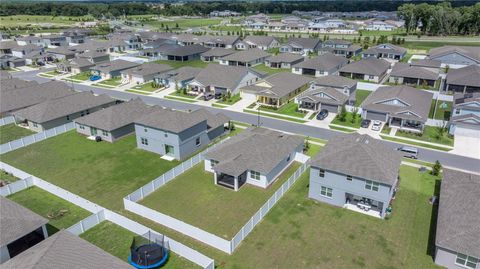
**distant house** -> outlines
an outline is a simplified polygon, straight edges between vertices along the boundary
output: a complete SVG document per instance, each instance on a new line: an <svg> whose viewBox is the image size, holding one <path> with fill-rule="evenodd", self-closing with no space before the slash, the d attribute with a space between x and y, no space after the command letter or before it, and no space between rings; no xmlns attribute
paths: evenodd
<svg viewBox="0 0 480 269"><path fill-rule="evenodd" d="M342 76L354 79L363 80L376 83L380 83L385 77L390 67L390 63L382 59L378 59L372 57L353 62L343 67L339 71L339 75Z"/></svg>
<svg viewBox="0 0 480 269"><path fill-rule="evenodd" d="M231 49L235 48L236 43L240 41L240 40L239 36L234 36L230 35L224 36L211 36L205 35L207 36L202 36L203 40L202 45L208 48L222 48Z"/></svg>
<svg viewBox="0 0 480 269"><path fill-rule="evenodd" d="M414 66L410 64L406 63L396 63L392 69L390 73L389 80L390 83L407 85L414 86L425 86L434 87L439 79L439 69L435 72L423 67L418 66Z"/></svg>
<svg viewBox="0 0 480 269"><path fill-rule="evenodd" d="M67 38L65 36L53 34L51 35L45 35L41 36L41 41L43 46L46 47L53 47L68 46Z"/></svg>
<svg viewBox="0 0 480 269"><path fill-rule="evenodd" d="M461 67L469 65L480 65L480 48L477 46L444 46L440 47L431 49L428 54L428 58L432 60L437 60L441 62L443 66L448 65L452 67Z"/></svg>
<svg viewBox="0 0 480 269"><path fill-rule="evenodd" d="M17 57L10 55L3 55L1 56L0 57L0 68L3 69L15 68L27 65L25 59Z"/></svg>
<svg viewBox="0 0 480 269"><path fill-rule="evenodd" d="M73 59L78 52L77 51L74 47L63 46L59 46L59 47L45 49L45 51L49 54L55 59L59 61L63 61L71 59Z"/></svg>
<svg viewBox="0 0 480 269"><path fill-rule="evenodd" d="M232 94L238 94L243 86L251 85L260 79L260 74L249 68L240 66L227 66L214 64L210 64L199 72L192 81L191 80L188 84L189 91L200 94L206 92L227 94L229 92Z"/></svg>
<svg viewBox="0 0 480 269"><path fill-rule="evenodd" d="M41 132L70 122L76 119L105 108L115 104L117 101L105 95L96 96L89 92L81 92L53 99L50 99L32 106L13 112L16 121L28 125L29 129L37 132Z"/></svg>
<svg viewBox="0 0 480 269"><path fill-rule="evenodd" d="M274 68L281 68L288 69L292 68L292 66L303 61L304 61L304 57L298 54L290 53L280 53L278 54L270 57L265 60L265 64L267 67Z"/></svg>
<svg viewBox="0 0 480 269"><path fill-rule="evenodd" d="M338 39L330 39L325 41L324 41L319 49L319 54L323 54L328 52L332 53L337 56L343 56L347 58L350 58L359 54L362 50L362 48L358 45L352 44L352 42L344 40Z"/></svg>
<svg viewBox="0 0 480 269"><path fill-rule="evenodd" d="M145 48L140 52L142 56L148 57L152 60L168 60L168 53L171 51L181 47L180 45L167 43L159 46L149 48Z"/></svg>
<svg viewBox="0 0 480 269"><path fill-rule="evenodd" d="M87 136L100 137L101 139L112 143L119 139L131 134L135 131L134 121L139 118L149 113L153 108L147 105L139 99L134 99L127 102L112 106L106 108L77 119L75 120L77 133L79 133Z"/></svg>
<svg viewBox="0 0 480 269"><path fill-rule="evenodd" d="M4 263L10 259L15 257L41 241L48 237L48 234L46 226L48 220L24 207L4 197L0 196L0 214L1 218L0 233L0 264L2 264L2 268L6 268ZM23 264L21 266L15 268L25 268Z"/></svg>
<svg viewBox="0 0 480 269"><path fill-rule="evenodd" d="M19 58L23 58L26 55L34 51L44 51L42 50L44 49L39 46L31 44L27 44L27 45L20 46L20 45L15 47L11 49L12 53L12 55Z"/></svg>
<svg viewBox="0 0 480 269"><path fill-rule="evenodd" d="M399 171L402 158L398 151L378 140L367 135L353 134L333 136L319 154L312 158L311 162L309 192L308 197L322 202L360 212L384 219L391 201L395 195L399 177Z"/></svg>
<svg viewBox="0 0 480 269"><path fill-rule="evenodd" d="M384 58L384 59L401 60L405 57L407 53L407 49L406 49L402 47L391 44L385 43L387 44L381 44L370 48L362 52L362 57L365 58L374 57L379 59Z"/></svg>
<svg viewBox="0 0 480 269"><path fill-rule="evenodd" d="M286 72L282 73L277 73L267 77L253 84L246 86L241 89L242 95L251 94L255 95L258 104L276 107L280 107L287 103L297 95L308 87L308 83L313 80L307 77Z"/></svg>
<svg viewBox="0 0 480 269"><path fill-rule="evenodd" d="M338 113L343 105L347 104L352 105L355 103L355 95L357 87L357 81L345 77L329 75L317 78L311 85L310 88L301 94L296 98L296 102L299 104L299 108L309 110L318 111L325 109L332 113Z"/></svg>
<svg viewBox="0 0 480 269"><path fill-rule="evenodd" d="M450 69L447 74L445 82L446 86L445 91L449 92L462 93L467 93L480 92L480 66L476 65L467 66L457 69Z"/></svg>
<svg viewBox="0 0 480 269"><path fill-rule="evenodd" d="M135 131L138 148L160 154L172 159L183 160L187 158L196 152L208 146L211 141L225 132L224 126L228 123L229 119L221 113L215 115L204 109L197 110L189 113L156 107L153 111L142 117L135 120Z"/></svg>
<svg viewBox="0 0 480 269"><path fill-rule="evenodd" d="M200 59L200 55L205 52L209 50L209 48L207 48L201 45L195 44L193 45L180 46L178 47L172 48L166 51L165 54L167 56L167 60L172 61L187 61L196 59Z"/></svg>
<svg viewBox="0 0 480 269"><path fill-rule="evenodd" d="M221 58L232 54L235 53L235 50L231 49L217 48L213 48L205 52L200 55L201 60L207 62L219 62Z"/></svg>
<svg viewBox="0 0 480 269"><path fill-rule="evenodd" d="M466 136L472 137L476 137L480 136L480 91L475 93L459 94L454 95L453 109L449 124L449 133L452 135L460 134Z"/></svg>
<svg viewBox="0 0 480 269"><path fill-rule="evenodd" d="M80 31L65 31L61 34L66 37L66 41L70 44L80 44L84 43L87 37L88 36L84 33Z"/></svg>
<svg viewBox="0 0 480 269"><path fill-rule="evenodd" d="M412 61L410 62L410 66L419 67L421 67L433 72L439 72L439 71L441 67L441 62L437 60L425 59L419 59L421 60Z"/></svg>
<svg viewBox="0 0 480 269"><path fill-rule="evenodd" d="M480 175L474 174L443 168L443 178L441 182L436 231L435 240L435 263L445 268L454 269L466 268L471 269L478 269L480 266L480 246L477 239L480 238L480 214L471 214L480 207L480 200L478 199L480 191Z"/></svg>
<svg viewBox="0 0 480 269"><path fill-rule="evenodd" d="M362 119L379 120L388 123L389 126L412 132L422 132L428 117L433 95L431 92L419 90L408 86L386 86L380 87L366 98L361 105L362 111Z"/></svg>
<svg viewBox="0 0 480 269"><path fill-rule="evenodd" d="M264 51L257 48L247 50L243 51L239 51L221 58L220 59L220 65L239 66L254 66L263 63L271 55Z"/></svg>
<svg viewBox="0 0 480 269"><path fill-rule="evenodd" d="M214 183L237 191L246 183L262 188L266 188L272 184L284 170L288 168L294 161L297 154L301 154L303 149L304 139L299 136L282 133L281 132L262 128L252 128L246 130L214 148L207 153L205 157L205 170L214 173Z"/></svg>
<svg viewBox="0 0 480 269"><path fill-rule="evenodd" d="M326 53L321 55L314 58L309 59L294 65L292 68L292 73L297 74L305 75L309 75L317 77L336 74L340 69L348 64L348 60L344 57L336 56L330 53Z"/></svg>
<svg viewBox="0 0 480 269"><path fill-rule="evenodd" d="M108 62L103 62L98 64L93 67L91 67L92 73L100 76L104 78L108 79L121 76L121 71L122 71L139 66L141 64L137 63L119 59Z"/></svg>
<svg viewBox="0 0 480 269"><path fill-rule="evenodd" d="M42 46L42 40L41 38L37 36L33 36L29 35L30 36L25 36L16 38L18 45L24 45L31 44L39 46Z"/></svg>
<svg viewBox="0 0 480 269"><path fill-rule="evenodd" d="M119 50L137 50L142 48L142 43L139 35L135 33L112 33L108 35L109 40L110 40L114 42L119 45L118 46L123 48Z"/></svg>
<svg viewBox="0 0 480 269"><path fill-rule="evenodd" d="M280 44L276 37L270 36L256 36L250 35L246 37L241 41L237 42L235 46L237 50L245 50L253 48L258 48L262 50L267 50L275 48L279 48Z"/></svg>
<svg viewBox="0 0 480 269"><path fill-rule="evenodd" d="M388 23L384 21L376 20L372 20L374 21L368 21L365 25L364 29L370 31L393 31L397 29L398 28L396 25Z"/></svg>
<svg viewBox="0 0 480 269"><path fill-rule="evenodd" d="M178 88L186 88L189 82L193 80L203 69L201 68L197 68L188 66L184 66L174 70L168 71L159 75L156 75L154 79L157 83L165 85L170 85L175 87L175 83Z"/></svg>
<svg viewBox="0 0 480 269"><path fill-rule="evenodd" d="M162 74L173 69L171 66L165 64L149 63L144 63L144 64L128 69L124 70L120 72L122 77L123 81L127 81L130 83L142 84L154 80L155 76Z"/></svg>
<svg viewBox="0 0 480 269"><path fill-rule="evenodd" d="M78 54L77 57L80 58L88 59L91 62L95 64L103 62L106 62L110 60L110 56L106 53L105 52L89 51L85 51L85 52Z"/></svg>
<svg viewBox="0 0 480 269"><path fill-rule="evenodd" d="M314 52L318 51L319 46L320 47L321 43L320 39L316 38L297 38L291 37L293 38L289 38L286 44L280 46L280 52L286 52L295 53L303 55L307 55Z"/></svg>
<svg viewBox="0 0 480 269"><path fill-rule="evenodd" d="M90 71L90 68L94 67L96 65L90 61L86 58L74 58L72 59L64 62L60 62L56 64L57 68L57 71L67 73L77 74Z"/></svg>

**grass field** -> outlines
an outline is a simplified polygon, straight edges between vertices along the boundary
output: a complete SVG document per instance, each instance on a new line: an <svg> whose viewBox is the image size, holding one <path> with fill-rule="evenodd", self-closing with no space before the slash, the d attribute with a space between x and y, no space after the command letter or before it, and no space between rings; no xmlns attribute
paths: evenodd
<svg viewBox="0 0 480 269"><path fill-rule="evenodd" d="M69 79L85 81L89 80L89 79L91 75L91 73L89 72L83 72L69 77L66 79Z"/></svg>
<svg viewBox="0 0 480 269"><path fill-rule="evenodd" d="M36 133L32 131L18 126L16 124L12 123L13 124L9 124L1 126L0 127L0 144L4 144L8 142L16 140L30 135Z"/></svg>
<svg viewBox="0 0 480 269"><path fill-rule="evenodd" d="M344 122L343 122L338 119L338 114L335 118L331 123L334 124L341 125L349 127L358 128L360 128L360 126L362 119L360 115L357 115L354 121L352 123L352 119L353 113L347 112L346 117Z"/></svg>
<svg viewBox="0 0 480 269"><path fill-rule="evenodd" d="M100 84L111 86L113 86L115 87L120 85L121 83L122 78L120 77L114 77L116 78L112 78L105 80L101 81L98 83L93 85L97 85L100 86Z"/></svg>
<svg viewBox="0 0 480 269"><path fill-rule="evenodd" d="M367 98L370 93L372 93L372 91L357 89L355 93L356 97L355 104L355 106L359 107L363 101Z"/></svg>
<svg viewBox="0 0 480 269"><path fill-rule="evenodd" d="M259 110L263 111L280 114L299 118L304 118L306 114L297 111L298 109L298 104L294 103L295 102L292 102L285 104L279 108L275 109L271 107L265 106L260 106Z"/></svg>
<svg viewBox="0 0 480 269"><path fill-rule="evenodd" d="M447 129L446 131L445 129L443 133L441 133L441 127L425 126L424 129L423 134L420 134L402 131L397 131L396 136L409 138L434 143L442 144L446 145L453 146L453 138L450 134L449 136Z"/></svg>
<svg viewBox="0 0 480 269"><path fill-rule="evenodd" d="M158 90L162 87L153 87L154 84L148 82L146 83L132 87L131 89L136 90L151 92L153 92Z"/></svg>
<svg viewBox="0 0 480 269"><path fill-rule="evenodd" d="M439 100L438 103L436 100L432 100L432 101L429 114L429 118L443 120L448 121L450 118L453 106L452 102L448 101L443 101Z"/></svg>
<svg viewBox="0 0 480 269"><path fill-rule="evenodd" d="M72 17L74 16L53 16L31 15L16 15L14 16L4 16L0 17L0 24L6 27L29 26L33 26L37 25L40 26L47 26L51 25L60 26L70 26L80 21L86 21L91 20L92 22L94 18L90 16Z"/></svg>
<svg viewBox="0 0 480 269"><path fill-rule="evenodd" d="M431 49L432 48L440 47L445 45L456 46L480 46L480 42L454 42L434 41L407 41L403 44L400 45L410 50L423 50L427 51Z"/></svg>
<svg viewBox="0 0 480 269"><path fill-rule="evenodd" d="M253 68L253 69L260 72L261 73L265 73L269 75L270 75L283 72L290 72L290 69L274 68L267 67L265 64L261 64L254 67Z"/></svg>
<svg viewBox="0 0 480 269"><path fill-rule="evenodd" d="M130 251L130 247L133 237L137 235L126 229L108 221L104 221L84 233L79 236L116 257L127 262ZM180 257L174 253L170 252L171 255L168 261L162 268L176 269L189 268L201 268L185 259Z"/></svg>
<svg viewBox="0 0 480 269"><path fill-rule="evenodd" d="M259 188L245 183L237 192L222 186L215 185L213 181L213 173L204 171L204 163L202 162L160 188L140 202L141 204L215 234L229 240L238 232L241 228L281 185L291 176L300 165L300 163L293 163L288 169L284 171L270 187L266 189Z"/></svg>
<svg viewBox="0 0 480 269"><path fill-rule="evenodd" d="M196 18L190 19L178 18L180 19L175 19L171 21L161 21L155 20L145 21L144 23L145 25L149 25L155 27L162 28L162 23L165 28L167 25L169 30L178 30L182 29L182 30L191 28L200 27L212 26L216 25L220 23L222 19L220 18ZM176 27L177 25L178 23L178 28Z"/></svg>
<svg viewBox="0 0 480 269"><path fill-rule="evenodd" d="M32 187L10 195L8 198L38 214L45 218L49 221L47 227L49 235L51 235L59 230L68 228L83 219L91 215L91 213L73 204L37 187Z"/></svg>

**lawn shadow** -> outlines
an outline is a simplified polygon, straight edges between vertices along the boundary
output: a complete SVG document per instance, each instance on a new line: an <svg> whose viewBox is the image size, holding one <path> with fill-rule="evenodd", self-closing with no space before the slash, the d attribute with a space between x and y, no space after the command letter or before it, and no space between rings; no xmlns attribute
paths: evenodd
<svg viewBox="0 0 480 269"><path fill-rule="evenodd" d="M435 180L434 194L437 198L437 202L435 202L432 206L432 211L430 223L429 235L428 240L427 252L426 254L430 256L434 259L436 246L435 245L435 240L437 223L438 211L438 203L440 191L441 183L441 179Z"/></svg>

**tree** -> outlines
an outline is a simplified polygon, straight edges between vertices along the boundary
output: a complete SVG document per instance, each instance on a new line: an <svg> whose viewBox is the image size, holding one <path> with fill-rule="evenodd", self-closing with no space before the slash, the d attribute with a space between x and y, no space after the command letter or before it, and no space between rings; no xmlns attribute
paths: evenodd
<svg viewBox="0 0 480 269"><path fill-rule="evenodd" d="M447 64L445 67L445 73L447 74L450 68L451 67Z"/></svg>
<svg viewBox="0 0 480 269"><path fill-rule="evenodd" d="M437 176L439 175L442 168L442 166L438 160L437 160L433 166L432 169L431 173L432 175Z"/></svg>
<svg viewBox="0 0 480 269"><path fill-rule="evenodd" d="M337 117L338 117L339 121L344 122L346 121L347 111L345 105L342 105L341 110Z"/></svg>
<svg viewBox="0 0 480 269"><path fill-rule="evenodd" d="M179 28L179 24L177 22L175 25L175 28L179 29L177 28Z"/></svg>
<svg viewBox="0 0 480 269"><path fill-rule="evenodd" d="M355 123L358 115L357 113L358 109L355 107L354 107L351 113L352 113L351 122L353 124Z"/></svg>
<svg viewBox="0 0 480 269"><path fill-rule="evenodd" d="M417 27L418 24L417 19L415 15L415 4L414 4L408 3L410 4L405 4L398 7L397 13L398 17L404 20L405 22L405 27L407 35L411 30L415 31Z"/></svg>
<svg viewBox="0 0 480 269"><path fill-rule="evenodd" d="M307 136L304 143L304 152L308 151L310 147L309 137Z"/></svg>

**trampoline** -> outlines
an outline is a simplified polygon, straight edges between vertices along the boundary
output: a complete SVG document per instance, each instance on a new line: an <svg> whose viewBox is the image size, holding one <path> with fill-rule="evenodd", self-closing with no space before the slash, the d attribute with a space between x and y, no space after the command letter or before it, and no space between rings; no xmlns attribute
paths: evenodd
<svg viewBox="0 0 480 269"><path fill-rule="evenodd" d="M163 235L152 234L149 232L142 236L138 236L134 237L132 244L130 248L131 252L128 258L129 263L136 268L141 269L148 269L159 268L163 266L167 261L169 256L169 249L166 243L165 243Z"/></svg>

